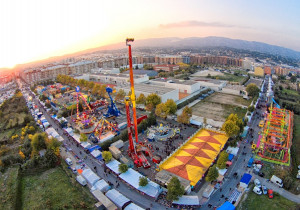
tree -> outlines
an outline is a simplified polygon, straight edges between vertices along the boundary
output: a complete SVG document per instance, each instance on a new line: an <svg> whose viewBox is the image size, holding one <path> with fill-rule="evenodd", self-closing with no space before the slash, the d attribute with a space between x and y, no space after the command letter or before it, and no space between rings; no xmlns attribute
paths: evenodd
<svg viewBox="0 0 300 210"><path fill-rule="evenodd" d="M117 93L115 97L115 100L118 101L123 101L126 94L124 90L122 89L120 89Z"/></svg>
<svg viewBox="0 0 300 210"><path fill-rule="evenodd" d="M177 177L172 177L170 181L167 186L168 191L167 194L167 200L171 201L178 200L180 196L181 197L184 193L184 189L179 180Z"/></svg>
<svg viewBox="0 0 300 210"><path fill-rule="evenodd" d="M121 173L125 173L128 169L128 166L125 164L120 164L118 169L119 169L120 174Z"/></svg>
<svg viewBox="0 0 300 210"><path fill-rule="evenodd" d="M168 115L168 111L166 105L163 103L161 103L157 105L155 110L155 114L159 117L166 119L167 115Z"/></svg>
<svg viewBox="0 0 300 210"><path fill-rule="evenodd" d="M290 79L291 82L294 83L297 81L297 76L293 75L292 75Z"/></svg>
<svg viewBox="0 0 300 210"><path fill-rule="evenodd" d="M230 137L233 137L237 135L239 133L240 129L238 125L237 126L235 122L231 120L226 120L228 121L225 121L222 127L222 130L226 132L225 133Z"/></svg>
<svg viewBox="0 0 300 210"><path fill-rule="evenodd" d="M157 94L153 93L149 94L146 98L146 105L150 105L150 104L152 105L152 109L157 106L157 105L161 103L161 99Z"/></svg>
<svg viewBox="0 0 300 210"><path fill-rule="evenodd" d="M102 156L105 162L108 163L110 160L111 162L112 156L111 152L107 151L103 151L102 154Z"/></svg>
<svg viewBox="0 0 300 210"><path fill-rule="evenodd" d="M215 165L211 167L210 167L206 177L205 176L205 180L209 182L213 181L217 179L219 175L219 173L216 167L216 165Z"/></svg>
<svg viewBox="0 0 300 210"><path fill-rule="evenodd" d="M86 142L87 141L87 137L86 134L82 133L80 135L80 141L82 142Z"/></svg>
<svg viewBox="0 0 300 210"><path fill-rule="evenodd" d="M216 164L219 169L222 169L226 168L226 163L228 160L228 156L229 156L227 152L226 151L222 151L219 156L218 161L217 159L217 164Z"/></svg>
<svg viewBox="0 0 300 210"><path fill-rule="evenodd" d="M145 104L146 102L146 98L144 94L142 92L137 99L136 102L138 104Z"/></svg>
<svg viewBox="0 0 300 210"><path fill-rule="evenodd" d="M33 135L31 143L33 150L35 150L37 152L43 149L46 149L46 137L47 139L46 133L35 133L37 134Z"/></svg>
<svg viewBox="0 0 300 210"><path fill-rule="evenodd" d="M140 178L139 176L139 186L143 187L147 185L148 183L148 179L145 177L141 176Z"/></svg>
<svg viewBox="0 0 300 210"><path fill-rule="evenodd" d="M53 150L49 149L47 149L44 157L45 164L47 167L51 167L51 168L55 167L58 162L59 162L59 158L58 157Z"/></svg>
<svg viewBox="0 0 300 210"><path fill-rule="evenodd" d="M168 110L168 114L167 112L168 116L170 114L175 114L177 110L177 106L173 99L168 99L165 103L166 106Z"/></svg>
<svg viewBox="0 0 300 210"><path fill-rule="evenodd" d="M256 108L252 105L253 106L249 106L248 109L249 112L253 112L255 109Z"/></svg>
<svg viewBox="0 0 300 210"><path fill-rule="evenodd" d="M258 96L260 91L258 87L253 83L251 83L247 85L246 90L248 94L248 96L254 97Z"/></svg>
<svg viewBox="0 0 300 210"><path fill-rule="evenodd" d="M177 120L179 123L188 124L190 123L190 119L192 115L192 109L187 106L183 109L183 110L181 115L179 115L177 116Z"/></svg>

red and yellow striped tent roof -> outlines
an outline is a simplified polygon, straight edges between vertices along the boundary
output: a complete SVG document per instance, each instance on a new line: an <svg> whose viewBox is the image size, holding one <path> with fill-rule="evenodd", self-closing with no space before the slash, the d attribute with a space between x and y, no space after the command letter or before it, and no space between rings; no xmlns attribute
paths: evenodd
<svg viewBox="0 0 300 210"><path fill-rule="evenodd" d="M181 177L190 181L193 186L200 180L224 146L228 139L228 138L225 134L214 131L203 129L201 129L188 141L170 157L161 164L158 168L166 170Z"/></svg>

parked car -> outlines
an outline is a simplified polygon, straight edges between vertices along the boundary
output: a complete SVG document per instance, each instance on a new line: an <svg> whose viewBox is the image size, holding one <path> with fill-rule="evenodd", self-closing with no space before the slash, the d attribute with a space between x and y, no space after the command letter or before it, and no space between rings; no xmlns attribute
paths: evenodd
<svg viewBox="0 0 300 210"><path fill-rule="evenodd" d="M260 189L261 187L261 181L260 183L259 179L255 179L254 182L255 186L259 187Z"/></svg>
<svg viewBox="0 0 300 210"><path fill-rule="evenodd" d="M272 183L276 184L280 187L283 187L283 183L281 179L274 175L273 175L270 180Z"/></svg>
<svg viewBox="0 0 300 210"><path fill-rule="evenodd" d="M262 193L261 189L259 188L261 187L256 186L253 188L253 192L259 195L263 194Z"/></svg>
<svg viewBox="0 0 300 210"><path fill-rule="evenodd" d="M268 196L269 198L273 198L273 191L274 190L270 189L268 191Z"/></svg>
<svg viewBox="0 0 300 210"><path fill-rule="evenodd" d="M267 189L265 185L262 185L262 188L261 186L263 194L267 194Z"/></svg>

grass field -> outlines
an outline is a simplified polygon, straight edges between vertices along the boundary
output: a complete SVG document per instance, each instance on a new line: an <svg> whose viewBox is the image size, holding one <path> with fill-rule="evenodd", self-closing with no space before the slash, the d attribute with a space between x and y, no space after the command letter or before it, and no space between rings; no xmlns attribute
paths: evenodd
<svg viewBox="0 0 300 210"><path fill-rule="evenodd" d="M269 199L267 195L258 195L253 192L251 187L251 191L248 192L247 197L244 201L242 197L242 199L237 208L239 210L298 210L300 206L293 202L288 200L285 198L276 193L274 193L274 197L273 199Z"/></svg>
<svg viewBox="0 0 300 210"><path fill-rule="evenodd" d="M15 209L16 205L17 188L18 184L17 180L18 178L18 174L19 172L18 167L14 167L12 168L8 168L5 173L3 173L0 177L0 209L10 210L11 209Z"/></svg>
<svg viewBox="0 0 300 210"><path fill-rule="evenodd" d="M300 160L300 115L294 115L294 127L293 138L293 142L292 142L295 147L297 155L297 159Z"/></svg>
<svg viewBox="0 0 300 210"><path fill-rule="evenodd" d="M232 82L241 82L243 81L245 77L243 76L237 76L232 74L226 73L225 72L223 76L218 76L217 75L218 79L222 80L226 80Z"/></svg>
<svg viewBox="0 0 300 210"><path fill-rule="evenodd" d="M78 183L71 183L69 178L60 166L53 169L48 170L39 174L25 176L22 180L22 199L23 209L29 210L36 209L63 209L67 208L72 209L81 209L85 208L90 209L94 209L94 205L96 201L93 199L92 195L86 193L81 189L77 187Z"/></svg>
<svg viewBox="0 0 300 210"><path fill-rule="evenodd" d="M221 93L215 93L201 101L192 107L193 113L193 115L204 117L208 119L212 119L216 121L225 121L225 119L232 113L236 113L241 119L245 116L247 109L241 107L247 107L250 105L251 101L243 99L243 98L239 96Z"/></svg>
<svg viewBox="0 0 300 210"><path fill-rule="evenodd" d="M280 92L285 93L289 95L293 95L298 96L300 95L297 91L294 90L284 89Z"/></svg>

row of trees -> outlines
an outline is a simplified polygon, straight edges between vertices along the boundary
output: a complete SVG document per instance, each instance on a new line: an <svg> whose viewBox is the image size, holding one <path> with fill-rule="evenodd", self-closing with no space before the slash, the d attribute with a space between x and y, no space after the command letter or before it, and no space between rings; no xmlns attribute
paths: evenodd
<svg viewBox="0 0 300 210"><path fill-rule="evenodd" d="M172 115L176 113L177 109L177 106L173 99L168 99L165 103L161 103L157 105L155 110L155 114L159 117L166 119L168 115Z"/></svg>
<svg viewBox="0 0 300 210"><path fill-rule="evenodd" d="M57 82L59 82L63 84L73 86L73 87L78 86L82 89L88 91L90 91L93 95L98 96L103 98L107 97L106 90L106 85L103 85L96 83L92 81L88 81L83 79L75 79L72 77L65 75L58 75L57 78Z"/></svg>

